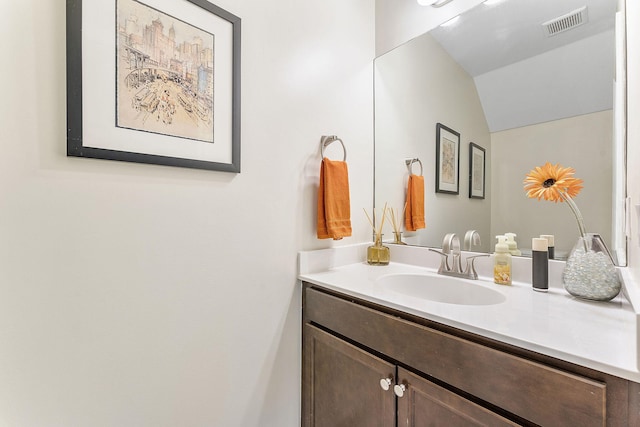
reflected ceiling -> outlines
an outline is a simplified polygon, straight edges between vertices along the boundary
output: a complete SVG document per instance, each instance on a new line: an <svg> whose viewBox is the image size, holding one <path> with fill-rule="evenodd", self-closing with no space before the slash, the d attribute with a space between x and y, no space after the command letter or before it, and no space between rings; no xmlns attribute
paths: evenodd
<svg viewBox="0 0 640 427"><path fill-rule="evenodd" d="M430 33L457 62L473 77L540 54L614 28L614 18L616 10L616 0L502 0L494 3L484 3L466 12L453 25L437 27ZM571 12L583 6L587 7L587 20L585 24L564 32L548 37L540 24Z"/></svg>

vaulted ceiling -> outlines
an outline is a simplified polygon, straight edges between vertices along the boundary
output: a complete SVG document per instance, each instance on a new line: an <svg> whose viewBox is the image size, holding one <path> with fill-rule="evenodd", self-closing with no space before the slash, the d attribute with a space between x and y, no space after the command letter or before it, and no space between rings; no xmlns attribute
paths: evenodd
<svg viewBox="0 0 640 427"><path fill-rule="evenodd" d="M450 25L438 27L429 32L457 62L475 79L490 130L496 131L613 108L613 82L615 71L615 40L614 33L616 0L503 0L483 3L466 12ZM547 35L541 24L572 12L586 6L583 24L551 36Z"/></svg>

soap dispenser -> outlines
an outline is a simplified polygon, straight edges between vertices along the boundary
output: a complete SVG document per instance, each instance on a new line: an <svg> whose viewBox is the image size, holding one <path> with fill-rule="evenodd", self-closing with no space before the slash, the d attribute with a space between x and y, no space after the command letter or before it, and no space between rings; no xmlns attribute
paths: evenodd
<svg viewBox="0 0 640 427"><path fill-rule="evenodd" d="M517 247L517 243L515 239L518 236L514 233L505 233L506 238L507 240L506 242L508 246L510 254L513 256L521 256L521 252Z"/></svg>
<svg viewBox="0 0 640 427"><path fill-rule="evenodd" d="M512 283L511 269L512 265L512 256L509 250L509 247L507 243L507 237L503 235L496 236L499 242L495 245L494 262L494 281L496 284L507 285L511 285Z"/></svg>

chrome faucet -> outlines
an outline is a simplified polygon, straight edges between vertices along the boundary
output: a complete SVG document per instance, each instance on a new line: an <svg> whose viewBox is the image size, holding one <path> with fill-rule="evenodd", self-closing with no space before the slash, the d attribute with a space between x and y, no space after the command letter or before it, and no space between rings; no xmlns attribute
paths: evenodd
<svg viewBox="0 0 640 427"><path fill-rule="evenodd" d="M442 251L430 248L429 250L441 255L441 262L437 273L444 275L476 280L478 276L474 266L474 262L476 258L490 256L487 254L477 255L466 258L466 265L464 270L462 269L461 256L460 241L458 237L455 233L450 233L445 235L442 246ZM475 230L470 230L477 234ZM451 258L451 263L449 262ZM479 234L478 239L479 242Z"/></svg>

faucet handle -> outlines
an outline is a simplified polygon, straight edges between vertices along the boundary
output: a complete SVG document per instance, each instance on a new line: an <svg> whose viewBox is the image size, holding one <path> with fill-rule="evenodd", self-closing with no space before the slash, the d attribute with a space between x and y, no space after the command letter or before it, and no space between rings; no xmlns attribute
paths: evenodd
<svg viewBox="0 0 640 427"><path fill-rule="evenodd" d="M476 273L474 262L476 258L484 257L488 257L491 255L487 254L481 254L483 255L479 255L471 256L466 258L466 267L464 273L464 274L469 276L471 278L476 279L478 278L477 271Z"/></svg>
<svg viewBox="0 0 640 427"><path fill-rule="evenodd" d="M441 261L440 266L438 272L438 274L449 271L448 259L448 255L447 254L435 249L429 247L429 251L435 252L441 256Z"/></svg>

